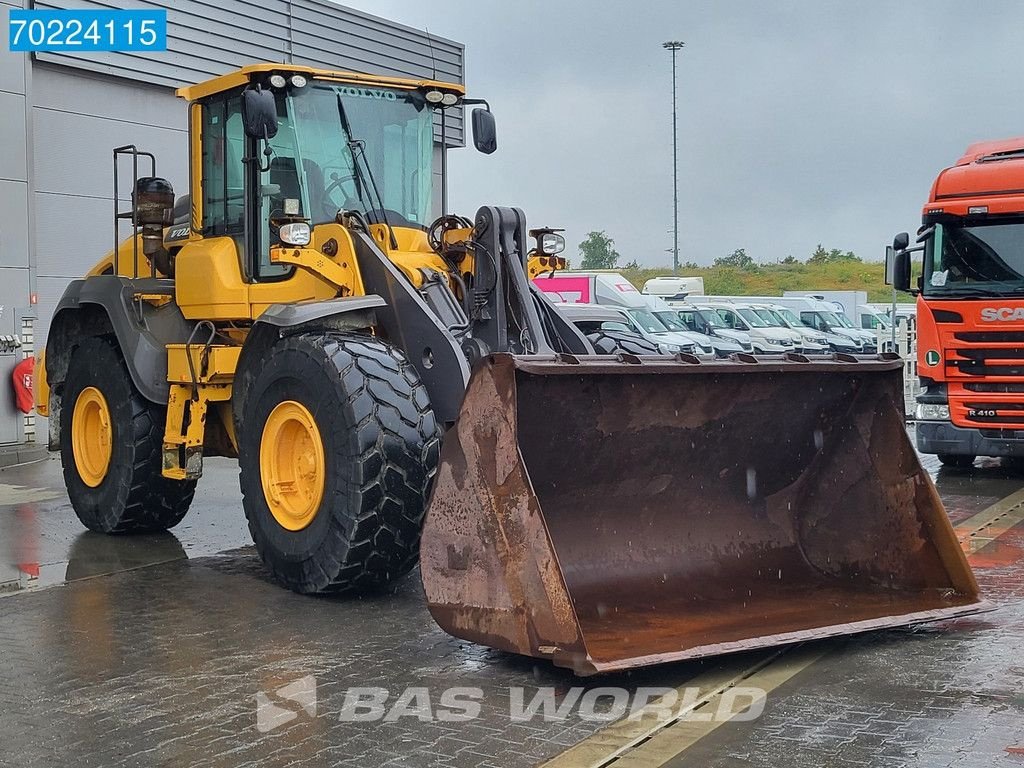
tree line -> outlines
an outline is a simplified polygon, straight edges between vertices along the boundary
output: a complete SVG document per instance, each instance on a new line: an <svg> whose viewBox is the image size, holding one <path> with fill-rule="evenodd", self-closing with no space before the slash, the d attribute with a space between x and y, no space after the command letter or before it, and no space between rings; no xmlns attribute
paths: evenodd
<svg viewBox="0 0 1024 768"><path fill-rule="evenodd" d="M635 259L622 265L618 263L621 257L614 245L614 240L604 231L591 231L579 245L580 268L589 270L600 269L639 269L640 266ZM846 251L836 248L827 249L819 243L813 253L803 261L791 255L777 261L778 264L820 264L844 262L862 262L861 258L851 251ZM741 247L728 254L714 259L712 266L752 271L757 270L760 264ZM691 261L679 265L684 269L697 269L701 266Z"/></svg>

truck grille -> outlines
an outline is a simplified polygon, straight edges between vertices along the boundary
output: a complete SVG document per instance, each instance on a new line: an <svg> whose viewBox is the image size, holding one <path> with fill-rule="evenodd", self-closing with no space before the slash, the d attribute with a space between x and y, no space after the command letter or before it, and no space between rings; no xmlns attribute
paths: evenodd
<svg viewBox="0 0 1024 768"><path fill-rule="evenodd" d="M1024 343L1024 331L963 331L953 333L956 340L974 343L1008 343L1019 342Z"/></svg>
<svg viewBox="0 0 1024 768"><path fill-rule="evenodd" d="M985 393L1024 393L1024 383L1002 382L965 382L961 385L965 391Z"/></svg>

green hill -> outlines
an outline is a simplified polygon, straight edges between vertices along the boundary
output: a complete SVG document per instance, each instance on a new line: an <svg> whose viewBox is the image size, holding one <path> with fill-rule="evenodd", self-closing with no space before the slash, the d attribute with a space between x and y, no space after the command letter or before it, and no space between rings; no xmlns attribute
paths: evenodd
<svg viewBox="0 0 1024 768"><path fill-rule="evenodd" d="M891 288L884 284L884 264L880 262L863 262L855 260L834 261L836 262L757 265L749 268L723 267L680 268L680 276L703 276L706 293L710 295L780 295L787 290L862 290L867 292L871 302L888 302L891 298ZM672 275L671 268L661 268L619 269L639 290L649 278Z"/></svg>

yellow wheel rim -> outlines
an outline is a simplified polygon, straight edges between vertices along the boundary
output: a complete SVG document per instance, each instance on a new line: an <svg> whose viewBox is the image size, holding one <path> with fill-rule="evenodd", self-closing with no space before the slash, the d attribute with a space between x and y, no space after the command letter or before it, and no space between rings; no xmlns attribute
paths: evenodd
<svg viewBox="0 0 1024 768"><path fill-rule="evenodd" d="M96 387L86 387L79 395L75 403L72 418L72 447L75 464L80 478L89 487L98 487L107 475L112 454L113 438L110 413L106 400L102 393Z"/></svg>
<svg viewBox="0 0 1024 768"><path fill-rule="evenodd" d="M271 411L264 426L260 447L261 481L266 501L275 520L286 530L297 531L304 529L313 521L320 506L324 491L326 470L323 445L316 422L308 409L296 401L287 400L281 402Z"/></svg>

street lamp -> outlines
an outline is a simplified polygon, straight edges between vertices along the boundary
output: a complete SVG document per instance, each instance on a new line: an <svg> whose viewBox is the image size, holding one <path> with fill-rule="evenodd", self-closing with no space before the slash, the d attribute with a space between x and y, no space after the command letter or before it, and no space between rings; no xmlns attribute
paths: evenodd
<svg viewBox="0 0 1024 768"><path fill-rule="evenodd" d="M678 274L679 266L679 241L678 208L677 139L676 77L676 53L684 47L685 43L681 41L670 41L663 43L663 48L670 50L672 55L672 102L673 114L672 118L673 134L673 204L674 226L673 274Z"/></svg>

